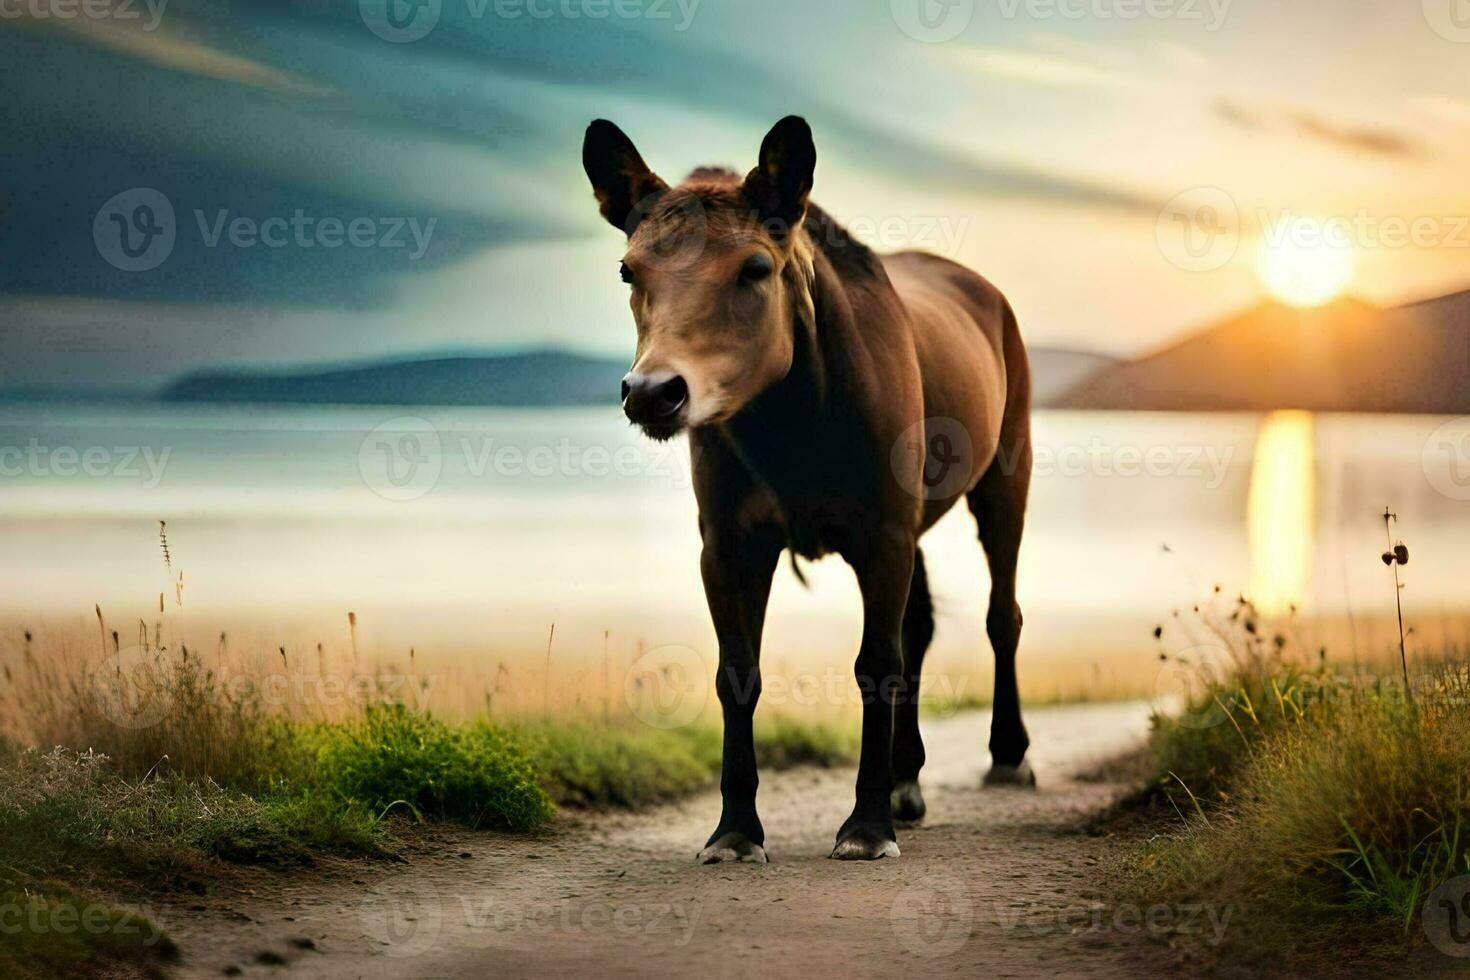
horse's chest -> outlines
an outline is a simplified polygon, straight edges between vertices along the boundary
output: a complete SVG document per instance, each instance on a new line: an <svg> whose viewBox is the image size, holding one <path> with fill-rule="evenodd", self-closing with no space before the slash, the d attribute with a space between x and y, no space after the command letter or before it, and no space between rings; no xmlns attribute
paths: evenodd
<svg viewBox="0 0 1470 980"><path fill-rule="evenodd" d="M793 552L809 560L816 560L830 554L851 554L854 547L872 533L872 517L867 508L855 502L839 498L821 497L817 498L792 498L781 500L768 498L764 513L769 522L781 527L788 545Z"/></svg>
<svg viewBox="0 0 1470 980"><path fill-rule="evenodd" d="M790 550L811 561L829 554L849 555L875 532L880 516L883 462L864 438L847 428L832 426L788 440L751 440L742 446L741 466L756 477L740 506L741 521L747 528L778 527Z"/></svg>

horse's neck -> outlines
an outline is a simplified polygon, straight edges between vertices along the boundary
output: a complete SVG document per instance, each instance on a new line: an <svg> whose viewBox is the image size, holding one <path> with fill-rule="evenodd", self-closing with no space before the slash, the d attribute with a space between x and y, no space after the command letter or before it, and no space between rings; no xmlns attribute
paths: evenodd
<svg viewBox="0 0 1470 980"><path fill-rule="evenodd" d="M729 431L746 461L761 470L799 475L803 462L817 463L846 442L842 428L851 426L862 413L855 410L854 402L861 397L854 384L857 374L853 355L862 347L844 283L825 256L817 255L811 293L813 315L807 323L798 316L793 319L794 338L792 366L785 377L759 396L755 403L732 420Z"/></svg>

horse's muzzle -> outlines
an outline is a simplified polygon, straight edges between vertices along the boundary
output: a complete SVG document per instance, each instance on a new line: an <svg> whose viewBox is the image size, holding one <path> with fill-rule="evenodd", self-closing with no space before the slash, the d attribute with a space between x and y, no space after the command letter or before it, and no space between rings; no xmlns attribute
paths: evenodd
<svg viewBox="0 0 1470 980"><path fill-rule="evenodd" d="M656 438L669 438L683 428L689 401L689 387L683 378L671 372L661 372L645 375L635 372L627 375L622 382L623 409L628 418Z"/></svg>

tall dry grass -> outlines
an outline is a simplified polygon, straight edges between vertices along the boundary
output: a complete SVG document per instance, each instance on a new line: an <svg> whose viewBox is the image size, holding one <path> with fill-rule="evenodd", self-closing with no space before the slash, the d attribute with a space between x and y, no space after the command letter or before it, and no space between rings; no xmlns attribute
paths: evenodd
<svg viewBox="0 0 1470 980"><path fill-rule="evenodd" d="M1335 660L1324 649L1302 650L1291 641L1292 625L1266 623L1246 600L1238 600L1232 613L1208 626L1230 655L1200 671L1195 691L1177 713L1155 717L1152 745L1155 773L1148 791L1176 814L1176 826L1149 843L1126 878L1125 891L1150 901L1203 900L1235 914L1225 952L1247 962L1299 967L1343 948L1393 958L1426 945L1418 923L1427 897L1439 886L1470 872L1470 658L1456 648L1402 656L1396 643L1376 652L1372 666Z"/></svg>

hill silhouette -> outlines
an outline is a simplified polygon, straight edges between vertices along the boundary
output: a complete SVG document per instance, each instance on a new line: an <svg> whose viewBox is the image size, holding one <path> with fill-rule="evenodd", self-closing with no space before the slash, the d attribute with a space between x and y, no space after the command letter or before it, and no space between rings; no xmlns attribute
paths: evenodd
<svg viewBox="0 0 1470 980"><path fill-rule="evenodd" d="M1157 352L1094 373L1052 402L1052 407L1072 409L1178 411L1264 411L1295 408L1316 411L1445 414L1470 414L1470 295L1469 291L1388 310L1349 298L1306 310L1270 302L1218 323Z"/></svg>
<svg viewBox="0 0 1470 980"><path fill-rule="evenodd" d="M208 371L188 375L165 388L160 397L165 401L227 403L425 405L533 407L616 404L627 365L622 361L549 350L502 355L451 357L396 361L327 370L272 372Z"/></svg>

